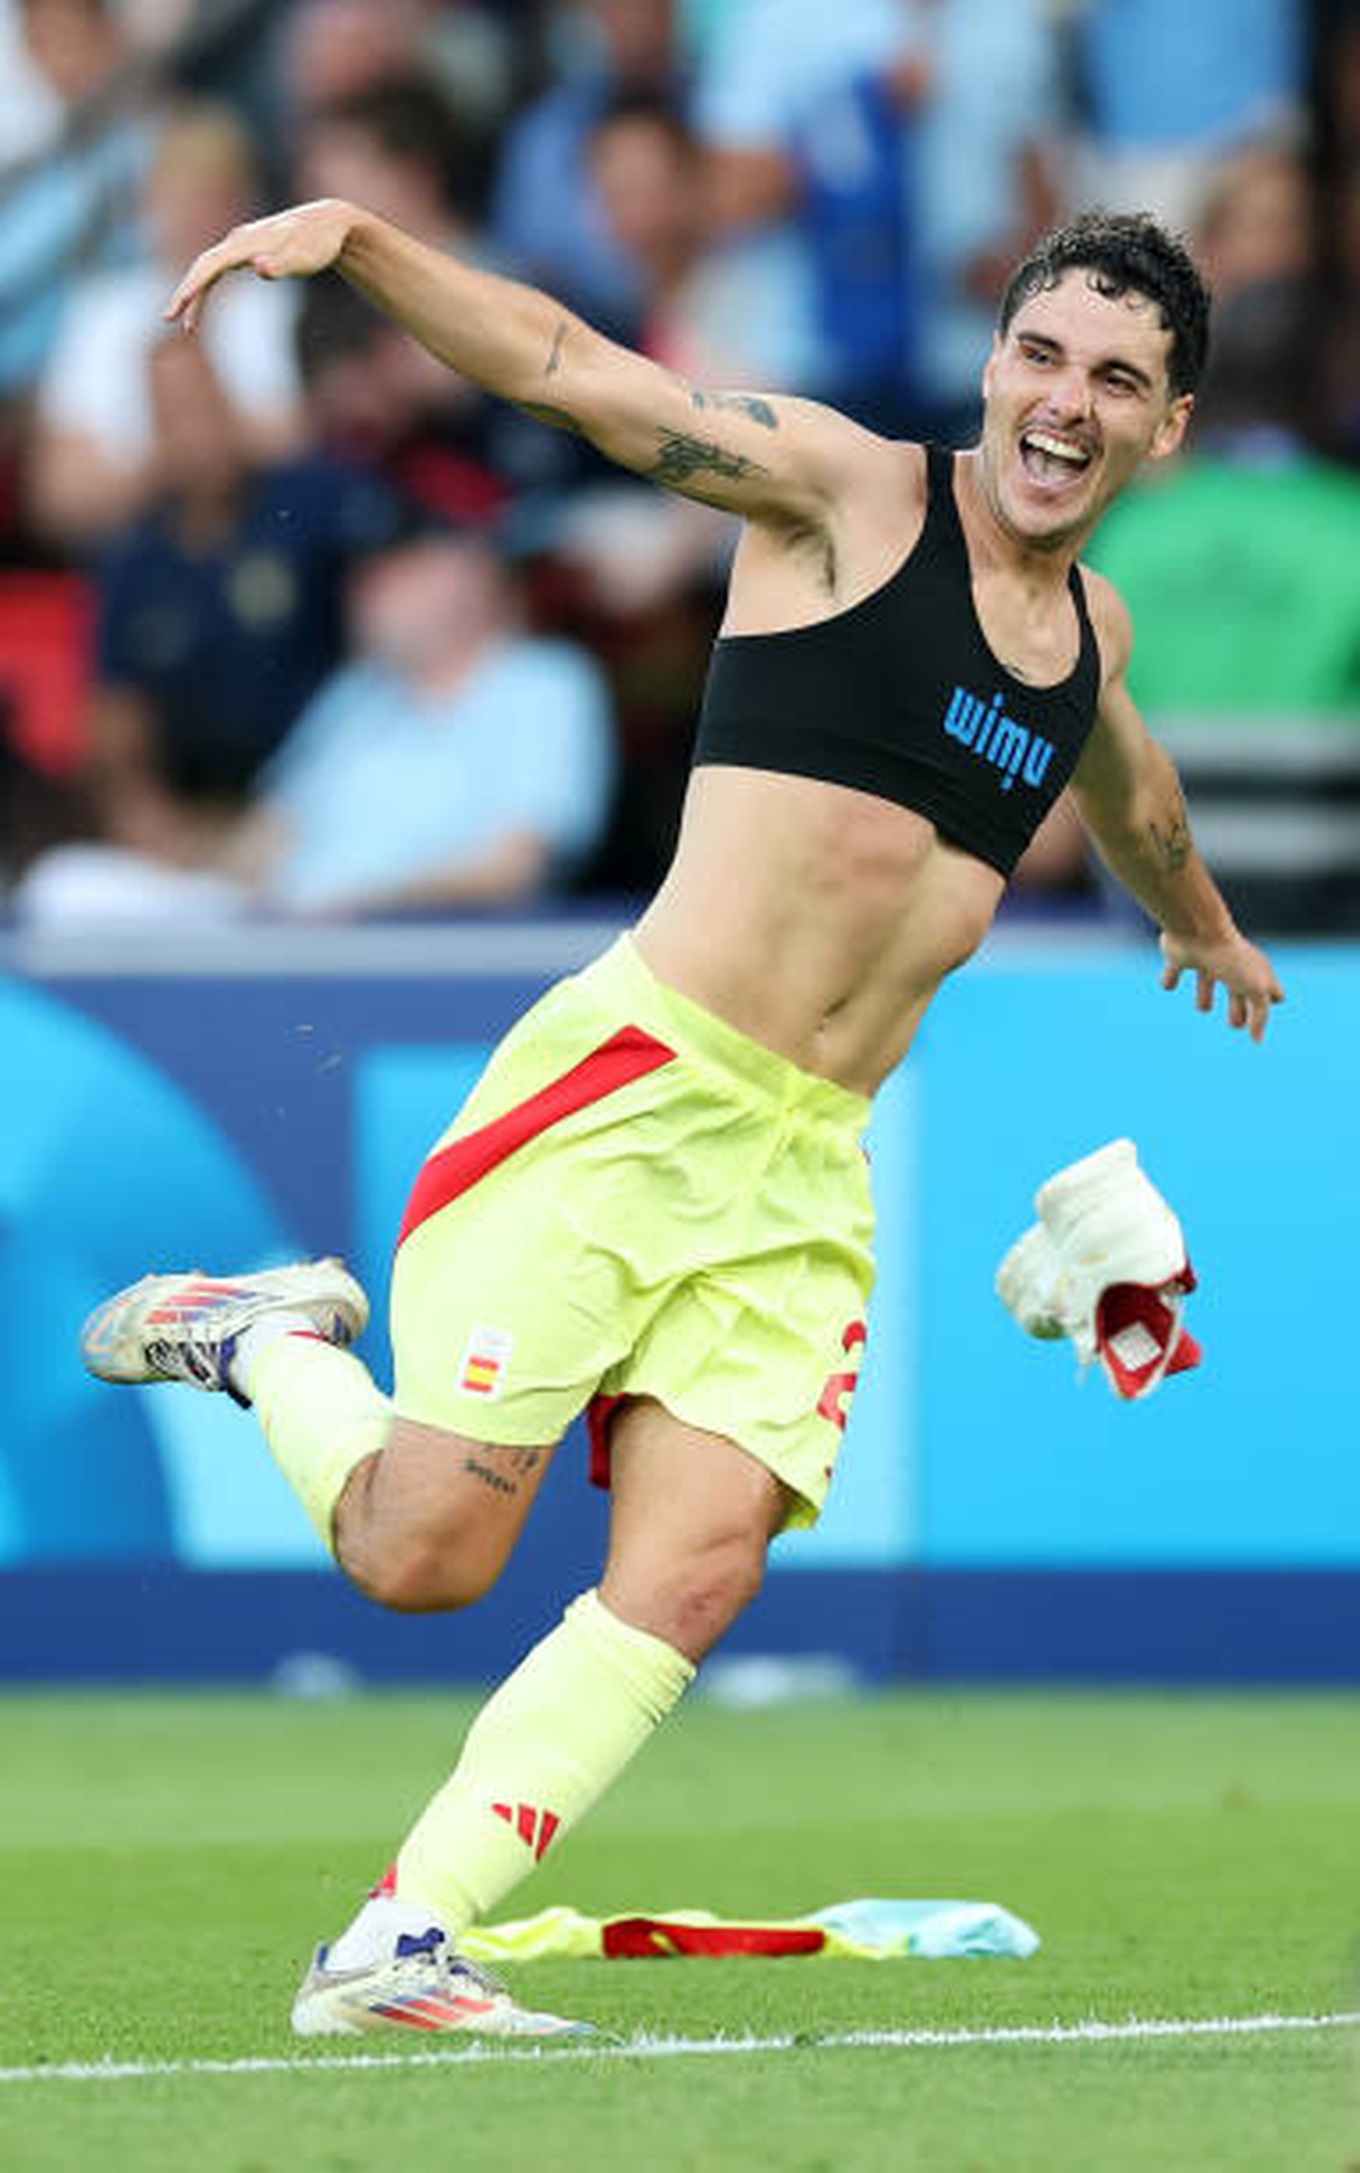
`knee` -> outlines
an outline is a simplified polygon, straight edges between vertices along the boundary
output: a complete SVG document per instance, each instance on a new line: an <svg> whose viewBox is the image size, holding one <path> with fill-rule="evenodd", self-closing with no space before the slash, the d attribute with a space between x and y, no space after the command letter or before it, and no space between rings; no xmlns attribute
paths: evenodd
<svg viewBox="0 0 1360 2173"><path fill-rule="evenodd" d="M444 1546L431 1539L408 1537L376 1543L362 1538L347 1543L343 1532L337 1534L337 1558L348 1577L365 1596L388 1610L403 1613L458 1611L476 1604L496 1583L503 1563L463 1548Z"/></svg>
<svg viewBox="0 0 1360 2173"><path fill-rule="evenodd" d="M763 1536L744 1535L677 1564L655 1576L645 1608L648 1619L643 1625L697 1664L716 1644L760 1591L764 1576L766 1544Z"/></svg>

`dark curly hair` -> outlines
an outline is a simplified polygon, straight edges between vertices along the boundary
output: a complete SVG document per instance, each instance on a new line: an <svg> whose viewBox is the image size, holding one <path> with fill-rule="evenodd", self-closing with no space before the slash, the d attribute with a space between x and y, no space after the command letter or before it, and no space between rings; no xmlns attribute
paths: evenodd
<svg viewBox="0 0 1360 2173"><path fill-rule="evenodd" d="M1012 274L1000 306L998 325L1004 335L1020 306L1038 292L1053 288L1070 270L1083 270L1098 293L1116 300L1133 291L1157 304L1163 326L1173 335L1167 373L1175 396L1195 391L1206 362L1211 296L1184 244L1147 213L1117 213L1098 208L1087 210L1037 243Z"/></svg>

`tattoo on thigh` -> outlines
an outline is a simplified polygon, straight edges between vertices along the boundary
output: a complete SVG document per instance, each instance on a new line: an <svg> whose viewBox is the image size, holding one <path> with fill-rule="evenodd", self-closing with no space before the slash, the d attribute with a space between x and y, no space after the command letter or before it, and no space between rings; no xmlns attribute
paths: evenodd
<svg viewBox="0 0 1360 2173"><path fill-rule="evenodd" d="M506 1478L475 1457L465 1457L463 1467L468 1473L478 1479L491 1489L503 1495L512 1496L518 1494L518 1486L514 1481Z"/></svg>

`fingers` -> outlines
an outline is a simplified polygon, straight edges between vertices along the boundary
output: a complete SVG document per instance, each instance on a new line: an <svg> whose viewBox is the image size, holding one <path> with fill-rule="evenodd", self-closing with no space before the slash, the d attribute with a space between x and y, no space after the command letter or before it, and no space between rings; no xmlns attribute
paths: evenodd
<svg viewBox="0 0 1360 2173"><path fill-rule="evenodd" d="M1273 1005L1284 1000L1284 994L1273 979L1266 989L1255 991L1235 990L1230 993L1228 1015L1230 1027L1237 1030L1246 1029L1254 1043L1259 1045L1264 1039Z"/></svg>
<svg viewBox="0 0 1360 2173"><path fill-rule="evenodd" d="M230 268L233 261L227 253L223 244L218 244L196 258L173 293L163 312L165 320L172 323L179 322L186 333L194 330L201 314L204 300L217 280Z"/></svg>
<svg viewBox="0 0 1360 2173"><path fill-rule="evenodd" d="M268 279L280 275L275 260L266 254L254 255L243 234L233 233L198 256L187 271L164 308L163 318L170 323L179 322L185 332L196 330L207 296L218 281L230 271L250 265Z"/></svg>
<svg viewBox="0 0 1360 2173"><path fill-rule="evenodd" d="M1272 1007L1285 1001L1285 993L1273 976L1265 992L1256 996L1250 1004L1250 1031L1252 1040L1259 1045L1264 1038L1269 1021Z"/></svg>
<svg viewBox="0 0 1360 2173"><path fill-rule="evenodd" d="M1284 1003L1284 990L1272 974L1260 989L1235 989L1230 982L1223 982L1227 995L1227 1021L1232 1028L1245 1029L1256 1043L1263 1041L1274 1005ZM1205 1014L1214 1008L1214 993L1219 985L1219 977L1204 967L1195 967L1195 1008ZM1162 989L1177 989L1188 968L1169 959L1162 970Z"/></svg>

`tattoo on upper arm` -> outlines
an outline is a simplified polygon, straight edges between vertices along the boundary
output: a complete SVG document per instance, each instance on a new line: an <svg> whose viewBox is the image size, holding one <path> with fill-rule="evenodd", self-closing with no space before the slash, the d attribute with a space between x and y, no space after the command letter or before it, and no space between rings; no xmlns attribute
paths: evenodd
<svg viewBox="0 0 1360 2173"><path fill-rule="evenodd" d="M1153 846L1159 855L1166 872L1176 875L1183 869L1194 848L1188 812L1183 796L1178 796L1177 803L1168 820L1163 824L1153 821L1148 824L1148 833Z"/></svg>
<svg viewBox="0 0 1360 2173"><path fill-rule="evenodd" d="M647 474L659 484L680 487L706 475L732 482L740 482L763 476L769 472L759 463L732 452L713 441L670 430L660 432L659 458Z"/></svg>
<svg viewBox="0 0 1360 2173"><path fill-rule="evenodd" d="M764 398L754 395L691 389L691 405L697 410L709 409L743 414L756 423L772 431L779 428L778 418L772 405Z"/></svg>

